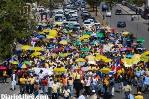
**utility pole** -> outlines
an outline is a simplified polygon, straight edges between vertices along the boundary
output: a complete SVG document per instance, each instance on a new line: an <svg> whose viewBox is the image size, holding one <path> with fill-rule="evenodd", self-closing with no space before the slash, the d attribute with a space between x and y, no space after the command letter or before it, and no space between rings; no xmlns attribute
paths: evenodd
<svg viewBox="0 0 149 99"><path fill-rule="evenodd" d="M97 17L98 7L97 9L98 5L98 1L97 0L95 1L96 5L96 15Z"/></svg>
<svg viewBox="0 0 149 99"><path fill-rule="evenodd" d="M52 12L51 14L52 7L51 9L51 2L52 4L51 0L49 0L49 5L50 15L51 18L52 14L51 16Z"/></svg>

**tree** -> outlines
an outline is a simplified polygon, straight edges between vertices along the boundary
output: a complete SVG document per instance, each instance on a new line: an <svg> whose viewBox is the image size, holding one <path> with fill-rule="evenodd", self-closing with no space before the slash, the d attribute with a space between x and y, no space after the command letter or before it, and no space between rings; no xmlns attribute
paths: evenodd
<svg viewBox="0 0 149 99"><path fill-rule="evenodd" d="M29 28L29 25L27 24L30 19L24 12L23 14L23 7L25 6L26 2L23 0L1 0L0 3L0 21L1 19L0 24L0 60L6 59L6 58L10 57L11 54L13 49L13 42L17 39L24 38L30 35L31 31Z"/></svg>

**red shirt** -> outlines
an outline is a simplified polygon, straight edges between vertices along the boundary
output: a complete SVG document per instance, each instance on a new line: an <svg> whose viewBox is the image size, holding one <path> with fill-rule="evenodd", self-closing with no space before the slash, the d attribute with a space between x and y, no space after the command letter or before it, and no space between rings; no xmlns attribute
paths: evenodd
<svg viewBox="0 0 149 99"><path fill-rule="evenodd" d="M41 82L41 83L43 86L47 86L48 82L46 79L42 79Z"/></svg>

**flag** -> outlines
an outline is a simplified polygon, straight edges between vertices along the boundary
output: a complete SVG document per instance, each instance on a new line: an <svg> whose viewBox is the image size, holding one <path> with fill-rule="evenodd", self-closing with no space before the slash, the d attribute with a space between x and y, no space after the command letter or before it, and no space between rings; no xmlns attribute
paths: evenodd
<svg viewBox="0 0 149 99"><path fill-rule="evenodd" d="M114 65L113 67L112 65L112 71L116 71L115 72L121 69L120 59L117 59Z"/></svg>

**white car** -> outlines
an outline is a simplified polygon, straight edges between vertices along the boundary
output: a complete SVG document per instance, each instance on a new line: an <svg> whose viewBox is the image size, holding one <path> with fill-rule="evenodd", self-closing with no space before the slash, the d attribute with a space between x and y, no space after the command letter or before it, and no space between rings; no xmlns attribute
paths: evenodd
<svg viewBox="0 0 149 99"><path fill-rule="evenodd" d="M91 30L91 29L94 24L95 23L93 23L89 20L85 20L83 24L83 27L84 25L85 29L90 30Z"/></svg>
<svg viewBox="0 0 149 99"><path fill-rule="evenodd" d="M110 12L106 12L106 17L111 17L112 13L109 11Z"/></svg>

